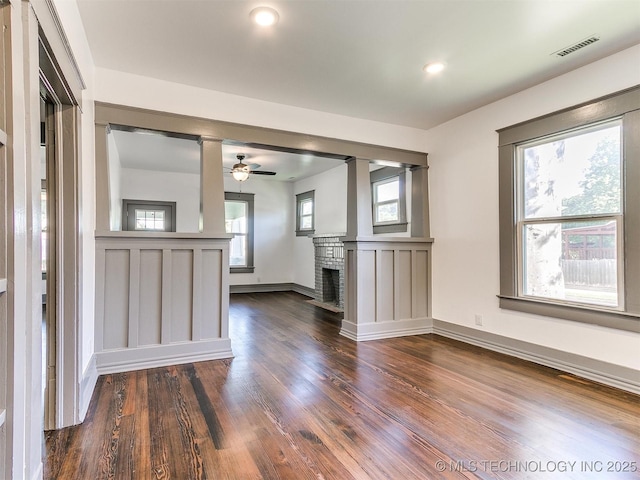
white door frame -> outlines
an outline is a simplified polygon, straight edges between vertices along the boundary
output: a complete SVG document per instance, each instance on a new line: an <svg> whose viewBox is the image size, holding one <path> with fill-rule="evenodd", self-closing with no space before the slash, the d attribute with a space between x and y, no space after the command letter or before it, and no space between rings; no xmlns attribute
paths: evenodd
<svg viewBox="0 0 640 480"><path fill-rule="evenodd" d="M57 243L56 248L57 266L55 274L56 292L56 344L55 419L51 419L47 427L61 428L79 423L81 419L80 405L82 376L80 356L82 350L80 345L82 282L81 216L80 208L81 195L80 182L81 177L79 153L80 139L80 118L81 90L86 88L52 0L30 0L30 5L37 21L37 29L29 28L29 43L37 46L39 54L39 65L30 67L36 69L40 82L44 83L55 104L54 114L55 134L55 197L57 201ZM32 123L38 120L40 116L32 115Z"/></svg>

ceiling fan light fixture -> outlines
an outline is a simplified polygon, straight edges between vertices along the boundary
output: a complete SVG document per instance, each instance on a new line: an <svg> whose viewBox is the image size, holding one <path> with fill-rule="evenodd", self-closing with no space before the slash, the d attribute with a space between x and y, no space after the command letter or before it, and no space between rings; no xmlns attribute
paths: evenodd
<svg viewBox="0 0 640 480"><path fill-rule="evenodd" d="M278 12L274 9L270 7L257 7L251 11L250 16L253 21L260 26L270 26L274 25L278 22L279 18Z"/></svg>
<svg viewBox="0 0 640 480"><path fill-rule="evenodd" d="M234 165L231 172L234 179L240 182L247 180L249 176L250 170L249 166L241 162Z"/></svg>

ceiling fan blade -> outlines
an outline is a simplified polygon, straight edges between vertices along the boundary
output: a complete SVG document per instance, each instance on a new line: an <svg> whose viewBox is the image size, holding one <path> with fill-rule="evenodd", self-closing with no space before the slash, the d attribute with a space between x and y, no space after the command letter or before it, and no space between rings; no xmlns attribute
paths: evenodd
<svg viewBox="0 0 640 480"><path fill-rule="evenodd" d="M252 174L261 175L269 175L271 176L276 175L276 172L259 170L252 170L248 173Z"/></svg>

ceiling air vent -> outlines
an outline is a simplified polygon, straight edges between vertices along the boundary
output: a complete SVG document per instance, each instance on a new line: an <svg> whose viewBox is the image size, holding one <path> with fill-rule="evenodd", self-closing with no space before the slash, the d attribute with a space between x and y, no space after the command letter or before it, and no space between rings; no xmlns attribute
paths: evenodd
<svg viewBox="0 0 640 480"><path fill-rule="evenodd" d="M572 45L560 50L553 53L552 55L555 55L559 57L563 57L583 48L600 40L600 38L594 35Z"/></svg>

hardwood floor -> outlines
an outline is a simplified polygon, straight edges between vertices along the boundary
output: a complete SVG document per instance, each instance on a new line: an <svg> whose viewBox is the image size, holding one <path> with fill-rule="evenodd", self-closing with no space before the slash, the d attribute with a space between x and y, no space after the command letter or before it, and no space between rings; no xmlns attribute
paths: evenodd
<svg viewBox="0 0 640 480"><path fill-rule="evenodd" d="M235 358L103 376L99 380L84 425L46 434L45 479L393 479L481 478L528 479L610 479L637 478L640 459L640 405L637 396L553 370L437 336L429 335L356 343L339 336L339 316L305 303L305 297L292 293L231 295L230 328Z"/></svg>

